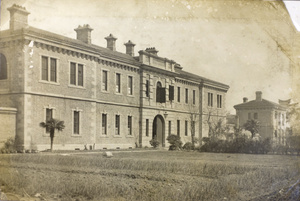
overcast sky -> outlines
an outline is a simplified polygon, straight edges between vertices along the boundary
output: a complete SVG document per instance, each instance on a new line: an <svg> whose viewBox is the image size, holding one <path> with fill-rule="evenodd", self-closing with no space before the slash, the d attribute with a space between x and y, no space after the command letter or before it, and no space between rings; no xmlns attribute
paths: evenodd
<svg viewBox="0 0 300 201"><path fill-rule="evenodd" d="M29 25L72 38L76 38L74 29L79 25L88 24L94 29L92 33L92 43L98 45L106 47L105 37L111 33L118 38L117 43L117 51L125 52L124 43L130 40L136 43L135 50L135 55L141 50L151 46L159 50L158 56L169 58L176 61L187 71L230 85L227 97L227 111L234 113L233 105L241 103L243 97L247 97L251 100L255 98L255 91L259 90L263 92L263 98L276 102L280 99L288 99L291 91L289 61L282 52L278 50L277 44L254 22L245 22L240 19L226 19L222 20L204 17L208 14L222 11L222 7L208 7L203 2L195 0L191 1L169 0L162 1L148 0L141 1L135 0L1 0L1 30L8 29L9 25L9 13L6 8L15 3L24 6L30 12ZM298 30L300 23L300 2L287 0L286 4Z"/></svg>

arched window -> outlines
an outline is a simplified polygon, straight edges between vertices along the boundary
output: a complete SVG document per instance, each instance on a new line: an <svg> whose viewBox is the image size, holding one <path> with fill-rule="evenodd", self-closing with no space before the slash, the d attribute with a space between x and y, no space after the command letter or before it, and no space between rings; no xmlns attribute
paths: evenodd
<svg viewBox="0 0 300 201"><path fill-rule="evenodd" d="M160 100L161 98L160 99L161 95L160 91L162 87L162 86L160 82L157 82L156 93L156 102L161 102Z"/></svg>
<svg viewBox="0 0 300 201"><path fill-rule="evenodd" d="M0 53L0 80L2 80L7 79L7 63L6 59L4 55Z"/></svg>
<svg viewBox="0 0 300 201"><path fill-rule="evenodd" d="M162 103L166 102L166 92L165 88L162 88L162 86L161 82L157 82L156 93L156 102L158 102Z"/></svg>

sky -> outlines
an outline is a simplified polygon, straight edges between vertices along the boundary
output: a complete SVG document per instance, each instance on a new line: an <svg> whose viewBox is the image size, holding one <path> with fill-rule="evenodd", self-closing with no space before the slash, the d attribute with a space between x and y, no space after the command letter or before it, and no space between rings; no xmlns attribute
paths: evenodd
<svg viewBox="0 0 300 201"><path fill-rule="evenodd" d="M1 0L1 31L9 28L9 13L6 8L15 3L25 7L30 12L28 25L76 39L75 29L79 25L88 24L93 28L92 35L92 43L106 48L106 37L111 33L118 38L116 47L117 51L125 53L124 43L130 40L136 43L134 55L138 55L138 51L150 47L154 47L159 50L158 55L174 60L182 66L184 70L230 85L226 100L226 109L234 115L233 105L241 103L244 96L250 100L255 99L255 91L263 91L263 98L276 102L280 99L290 99L291 88L289 60L278 48L277 44L253 21L247 21L234 14L241 12L252 12L244 6L240 10L225 10L230 7L220 5L223 1L210 5L198 0L185 1L181 0L147 0L141 1L133 0ZM285 3L297 29L300 30L300 1L286 1ZM224 16L233 16L224 19L217 17L220 12Z"/></svg>

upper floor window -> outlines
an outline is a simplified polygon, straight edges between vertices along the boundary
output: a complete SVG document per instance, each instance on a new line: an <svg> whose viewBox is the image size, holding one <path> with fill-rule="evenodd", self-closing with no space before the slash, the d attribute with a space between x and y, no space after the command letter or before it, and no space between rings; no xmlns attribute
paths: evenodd
<svg viewBox="0 0 300 201"><path fill-rule="evenodd" d="M102 91L108 91L108 71L103 70L102 73Z"/></svg>
<svg viewBox="0 0 300 201"><path fill-rule="evenodd" d="M180 102L180 87L177 87L177 101Z"/></svg>
<svg viewBox="0 0 300 201"><path fill-rule="evenodd" d="M162 103L166 102L166 99L165 95L166 97L166 92L165 88L163 88L161 83L159 82L157 82L156 93L156 102L158 102Z"/></svg>
<svg viewBox="0 0 300 201"><path fill-rule="evenodd" d="M174 86L170 85L169 86L169 100L172 101L174 100Z"/></svg>
<svg viewBox="0 0 300 201"><path fill-rule="evenodd" d="M188 89L186 87L185 92L185 103L188 103Z"/></svg>
<svg viewBox="0 0 300 201"><path fill-rule="evenodd" d="M208 105L209 107L213 107L213 93L208 92Z"/></svg>
<svg viewBox="0 0 300 201"><path fill-rule="evenodd" d="M132 76L128 76L128 95L133 95L133 77Z"/></svg>
<svg viewBox="0 0 300 201"><path fill-rule="evenodd" d="M195 106L196 93L195 89L194 91L193 89L193 103Z"/></svg>
<svg viewBox="0 0 300 201"><path fill-rule="evenodd" d="M217 108L222 108L222 95L217 95Z"/></svg>
<svg viewBox="0 0 300 201"><path fill-rule="evenodd" d="M2 54L0 52L0 80L8 79L7 78L7 64L6 57Z"/></svg>
<svg viewBox="0 0 300 201"><path fill-rule="evenodd" d="M149 97L150 93L150 81L148 80L146 80L146 90L145 94L146 92L146 97Z"/></svg>
<svg viewBox="0 0 300 201"><path fill-rule="evenodd" d="M116 73L116 93L121 93L121 74L120 73Z"/></svg>
<svg viewBox="0 0 300 201"><path fill-rule="evenodd" d="M53 58L45 57L47 56L42 56L42 80L46 81L57 82L57 59Z"/></svg>
<svg viewBox="0 0 300 201"><path fill-rule="evenodd" d="M83 86L83 77L84 79L83 70L83 65L81 64L79 64L72 62L70 64L70 84L73 85L79 86Z"/></svg>

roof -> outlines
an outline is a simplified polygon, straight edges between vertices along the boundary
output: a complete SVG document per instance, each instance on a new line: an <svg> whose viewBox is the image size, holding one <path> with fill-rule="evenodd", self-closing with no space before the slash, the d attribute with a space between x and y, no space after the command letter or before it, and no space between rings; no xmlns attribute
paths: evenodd
<svg viewBox="0 0 300 201"><path fill-rule="evenodd" d="M229 89L229 85L224 84L207 78L201 76L185 71L184 71L180 69L176 69L175 71L180 74L177 76L184 79L195 81L197 82L201 82L205 85L209 85L211 86L223 88L223 90L227 90L226 91Z"/></svg>
<svg viewBox="0 0 300 201"><path fill-rule="evenodd" d="M57 34L47 31L30 26L27 28L19 30L15 30L12 35L10 30L1 31L1 36L8 37L20 35L24 34L28 37L34 38L30 40L44 41L43 42L55 44L61 46L63 45L67 48L72 48L88 52L95 55L99 55L101 57L118 61L134 65L140 67L142 63L138 61L138 57L133 57L125 53L114 51L107 48L102 47L92 44L87 44L77 39L74 39ZM225 84L211 80L195 74L184 71L180 68L175 68L176 76L184 79L194 81L199 83L203 83L205 85L215 87L227 91L229 88L229 86ZM153 66L150 67L154 68Z"/></svg>
<svg viewBox="0 0 300 201"><path fill-rule="evenodd" d="M286 110L287 108L285 106L275 103L274 102L263 99L261 101L257 100L253 100L248 102L239 104L234 106L235 109L258 109L256 108L265 109L275 109Z"/></svg>

